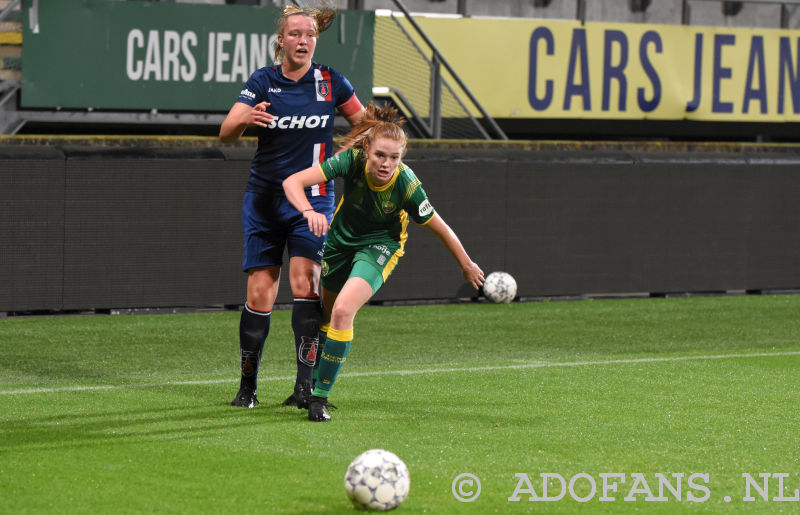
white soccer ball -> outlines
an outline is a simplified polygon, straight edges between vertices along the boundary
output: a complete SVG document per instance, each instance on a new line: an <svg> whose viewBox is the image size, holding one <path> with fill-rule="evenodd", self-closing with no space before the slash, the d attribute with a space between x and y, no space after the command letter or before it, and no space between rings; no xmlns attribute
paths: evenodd
<svg viewBox="0 0 800 515"><path fill-rule="evenodd" d="M357 508L375 511L385 511L394 509L404 501L409 493L410 483L409 471L404 462L393 453L382 449L373 449L364 452L355 458L350 464L345 475L344 483L347 496Z"/></svg>
<svg viewBox="0 0 800 515"><path fill-rule="evenodd" d="M485 279L483 286L483 294L488 300L494 303L510 303L516 297L517 291L517 284L514 278L509 274L505 272L491 272Z"/></svg>

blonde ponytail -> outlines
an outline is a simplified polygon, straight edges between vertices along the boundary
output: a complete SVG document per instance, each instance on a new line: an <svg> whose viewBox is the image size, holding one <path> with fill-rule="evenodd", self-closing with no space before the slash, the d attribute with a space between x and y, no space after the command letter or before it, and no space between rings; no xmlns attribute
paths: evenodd
<svg viewBox="0 0 800 515"><path fill-rule="evenodd" d="M350 130L345 139L344 148L359 148L363 149L371 144L376 138L381 137L401 142L404 149L407 142L407 136L402 127L406 120L402 117L397 115L397 109L389 106L379 107L371 101L366 107L365 112L361 120Z"/></svg>

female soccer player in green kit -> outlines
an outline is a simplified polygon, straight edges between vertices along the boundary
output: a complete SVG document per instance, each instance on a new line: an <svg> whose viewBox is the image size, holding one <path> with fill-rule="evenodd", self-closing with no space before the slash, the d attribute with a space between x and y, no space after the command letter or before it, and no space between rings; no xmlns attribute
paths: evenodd
<svg viewBox="0 0 800 515"><path fill-rule="evenodd" d="M432 231L458 262L465 280L477 289L483 284L484 272L471 260L454 232L434 210L416 176L401 160L406 150L407 137L401 126L405 120L396 118L397 109L379 108L370 102L363 119L349 132L344 150L320 164L295 173L283 181L283 187L290 202L307 219L309 230L317 236L328 233L321 266L322 300L324 311L324 323L321 329L315 385L309 405L308 418L313 421L330 421L327 399L348 353L353 337L353 324L356 313L382 286L403 254L409 218ZM344 192L329 228L326 216L314 210L304 193L304 187L337 177L344 178Z"/></svg>

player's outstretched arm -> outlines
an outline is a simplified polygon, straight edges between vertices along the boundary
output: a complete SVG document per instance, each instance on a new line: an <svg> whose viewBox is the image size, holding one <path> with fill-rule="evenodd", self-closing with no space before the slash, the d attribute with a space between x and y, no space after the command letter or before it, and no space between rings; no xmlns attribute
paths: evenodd
<svg viewBox="0 0 800 515"><path fill-rule="evenodd" d="M325 214L316 212L311 205L303 188L324 182L326 180L320 167L316 165L291 175L283 181L283 187L287 197L291 204L307 219L310 231L317 236L326 234L328 227L328 222Z"/></svg>
<svg viewBox="0 0 800 515"><path fill-rule="evenodd" d="M465 280L477 289L484 283L484 273L477 264L472 261L469 257L460 241L454 232L437 213L424 225L434 233L437 237L453 256L459 264L462 270L462 274Z"/></svg>
<svg viewBox="0 0 800 515"><path fill-rule="evenodd" d="M222 124L220 128L219 138L222 142L229 143L233 142L240 138L248 126L254 126L265 127L272 122L274 117L271 113L267 113L266 109L270 104L266 102L261 102L252 107L247 104L240 102L236 102L232 107Z"/></svg>

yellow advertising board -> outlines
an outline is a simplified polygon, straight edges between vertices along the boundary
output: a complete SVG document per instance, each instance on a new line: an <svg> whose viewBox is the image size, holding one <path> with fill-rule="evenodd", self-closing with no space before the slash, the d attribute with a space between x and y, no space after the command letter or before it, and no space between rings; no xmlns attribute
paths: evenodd
<svg viewBox="0 0 800 515"><path fill-rule="evenodd" d="M634 119L771 122L800 121L800 31L792 30L586 22L567 20L467 18L431 18L415 18L491 116L498 118L545 118Z"/></svg>

